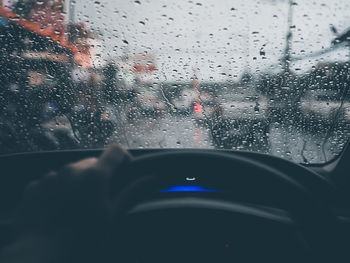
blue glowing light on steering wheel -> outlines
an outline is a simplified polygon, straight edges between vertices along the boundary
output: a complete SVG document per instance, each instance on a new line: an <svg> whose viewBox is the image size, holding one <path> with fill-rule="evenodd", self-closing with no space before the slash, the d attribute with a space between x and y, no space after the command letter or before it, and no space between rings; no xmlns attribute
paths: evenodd
<svg viewBox="0 0 350 263"><path fill-rule="evenodd" d="M159 191L160 192L218 192L220 191L206 188L200 186L190 185L180 185L176 186L172 186Z"/></svg>

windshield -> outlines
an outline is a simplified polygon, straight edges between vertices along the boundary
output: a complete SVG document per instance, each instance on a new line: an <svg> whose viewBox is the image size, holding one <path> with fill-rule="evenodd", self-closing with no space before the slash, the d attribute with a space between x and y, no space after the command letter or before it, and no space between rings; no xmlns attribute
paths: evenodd
<svg viewBox="0 0 350 263"><path fill-rule="evenodd" d="M350 68L350 4L348 0L303 1L299 0L265 0L255 1L207 0L203 1L181 0L174 1L158 0L113 1L101 0L0 0L0 154L52 150L83 149L101 148L115 141L129 148L207 148L241 150L265 153L301 163L324 163L338 155L348 140L350 123Z"/></svg>

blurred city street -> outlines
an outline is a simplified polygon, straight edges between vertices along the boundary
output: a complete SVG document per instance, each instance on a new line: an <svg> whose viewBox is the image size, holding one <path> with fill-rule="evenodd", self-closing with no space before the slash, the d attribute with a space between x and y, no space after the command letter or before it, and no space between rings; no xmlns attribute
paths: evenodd
<svg viewBox="0 0 350 263"><path fill-rule="evenodd" d="M2 86L0 97L0 154L23 152L102 148L113 141L130 148L203 148L250 151L274 155L299 163L325 163L340 154L349 136L350 114L350 87L349 40L350 30L345 22L348 12L339 12L337 5L330 4L322 19L304 21L304 13L314 17L314 5L307 2L294 5L292 1L283 3L274 1L256 4L248 1L240 10L220 4L214 8L189 1L182 7L141 1L102 4L98 1L94 2L94 8L88 8L84 1L47 1L37 2L33 0L0 1L0 67L0 79ZM338 19L330 22L328 12L336 12ZM284 15L266 16L264 9L279 15L284 9ZM248 16L254 9L254 19Z"/></svg>

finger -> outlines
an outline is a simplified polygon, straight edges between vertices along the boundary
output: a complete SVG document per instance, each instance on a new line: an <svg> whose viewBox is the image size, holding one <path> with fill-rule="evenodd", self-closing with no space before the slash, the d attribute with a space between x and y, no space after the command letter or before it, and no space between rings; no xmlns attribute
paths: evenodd
<svg viewBox="0 0 350 263"><path fill-rule="evenodd" d="M104 171L107 175L113 175L121 165L128 163L130 161L132 157L130 153L125 149L121 146L117 144L116 144L109 146L103 153L100 157L97 164L100 169Z"/></svg>
<svg viewBox="0 0 350 263"><path fill-rule="evenodd" d="M93 158L87 158L77 162L73 163L69 165L68 166L70 170L70 174L73 175L78 175L83 171L91 168L96 166L99 159L91 157Z"/></svg>
<svg viewBox="0 0 350 263"><path fill-rule="evenodd" d="M95 170L97 166L97 158L88 158L77 162L68 164L59 170L58 174L59 182L67 187L72 187L72 186L80 183L87 176L83 176L88 172L86 171Z"/></svg>

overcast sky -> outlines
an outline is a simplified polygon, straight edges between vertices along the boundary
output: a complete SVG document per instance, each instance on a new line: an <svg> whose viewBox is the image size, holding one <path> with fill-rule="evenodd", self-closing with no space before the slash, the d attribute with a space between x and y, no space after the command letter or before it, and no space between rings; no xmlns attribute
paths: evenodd
<svg viewBox="0 0 350 263"><path fill-rule="evenodd" d="M271 68L278 70L279 61L285 47L285 38L287 30L288 0L214 0L196 1L178 0L174 1L166 0L142 0L136 1L118 0L97 0L76 0L75 9L75 21L86 22L90 27L100 31L103 48L103 57L107 60L119 60L123 54L131 55L146 52L153 54L155 58L160 79L177 80L187 80L192 77L195 69L199 78L206 80L211 79L215 80L236 79L246 70L253 72L266 71ZM335 36L329 28L332 23L341 33L350 27L350 0L327 0L321 1L297 0L293 8L293 31L292 51L295 56L305 55L329 47ZM291 65L300 72L307 71L319 61L348 60L349 49L343 48L312 59L303 60ZM266 52L264 56L260 51Z"/></svg>

